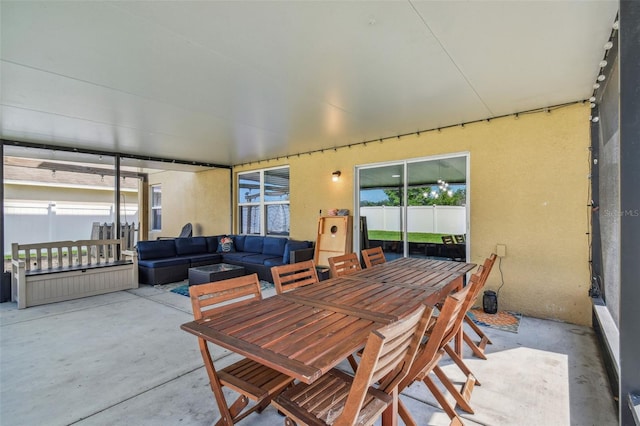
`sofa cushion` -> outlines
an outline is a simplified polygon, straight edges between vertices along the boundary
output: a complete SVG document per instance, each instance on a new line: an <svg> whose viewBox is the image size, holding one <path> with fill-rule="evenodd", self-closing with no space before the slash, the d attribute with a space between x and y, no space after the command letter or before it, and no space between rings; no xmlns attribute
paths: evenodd
<svg viewBox="0 0 640 426"><path fill-rule="evenodd" d="M216 236L207 236L209 237L204 237L206 241L207 247L207 251L210 253L215 253L217 252L218 244L218 237Z"/></svg>
<svg viewBox="0 0 640 426"><path fill-rule="evenodd" d="M263 264L268 267L279 266L284 265L283 258L281 257L272 257L274 258L265 259Z"/></svg>
<svg viewBox="0 0 640 426"><path fill-rule="evenodd" d="M245 242L246 236L244 235L234 235L230 236L234 239L234 244L237 252L238 251L245 251Z"/></svg>
<svg viewBox="0 0 640 426"><path fill-rule="evenodd" d="M223 262L233 261L238 262L243 262L243 258L250 256L255 255L255 253L245 252L231 252L227 253L222 253L222 256Z"/></svg>
<svg viewBox="0 0 640 426"><path fill-rule="evenodd" d="M206 253L202 254L198 254L190 255L189 258L191 263L200 263L205 262L216 263L221 261L222 257L220 254L214 253Z"/></svg>
<svg viewBox="0 0 640 426"><path fill-rule="evenodd" d="M138 263L140 265L149 268L157 268L173 266L180 265L189 265L191 260L187 257L172 257L172 258L144 260L139 260Z"/></svg>
<svg viewBox="0 0 640 426"><path fill-rule="evenodd" d="M153 241L138 241L137 246L139 260L146 260L153 259L174 257L177 255L174 240L157 240Z"/></svg>
<svg viewBox="0 0 640 426"><path fill-rule="evenodd" d="M205 253L207 252L207 243L205 237L191 237L187 238L177 238L174 240L177 254L179 256L194 254Z"/></svg>
<svg viewBox="0 0 640 426"><path fill-rule="evenodd" d="M280 261L281 262L282 257L275 257L271 255L259 254L250 254L250 255L243 257L242 262L244 263L261 265L265 265L265 261L270 260L277 261L275 262Z"/></svg>
<svg viewBox="0 0 640 426"><path fill-rule="evenodd" d="M307 241L299 241L289 240L285 246L284 250L283 261L284 264L290 264L290 252L293 251L310 248L310 243Z"/></svg>
<svg viewBox="0 0 640 426"><path fill-rule="evenodd" d="M244 243L244 252L250 252L252 253L261 254L263 249L263 244L265 237L259 236L254 236L250 235L246 237Z"/></svg>
<svg viewBox="0 0 640 426"><path fill-rule="evenodd" d="M265 237L263 244L262 254L276 256L283 256L285 247L288 241L289 240L285 238Z"/></svg>

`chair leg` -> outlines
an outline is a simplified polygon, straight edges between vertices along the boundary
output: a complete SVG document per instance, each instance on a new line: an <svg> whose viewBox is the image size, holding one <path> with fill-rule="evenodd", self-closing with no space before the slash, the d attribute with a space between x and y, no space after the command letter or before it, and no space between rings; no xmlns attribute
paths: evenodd
<svg viewBox="0 0 640 426"><path fill-rule="evenodd" d="M256 412L260 413L269 406L271 398L264 398L263 400L259 402L257 407L256 408Z"/></svg>
<svg viewBox="0 0 640 426"><path fill-rule="evenodd" d="M231 413L226 404L226 400L223 393L221 383L215 370L207 344L205 340L199 338L198 341L205 368L209 377L210 383L209 383L215 398L221 417L220 421L224 421L224 424L233 424L233 418L235 415Z"/></svg>
<svg viewBox="0 0 640 426"><path fill-rule="evenodd" d="M465 342L473 352L473 355L484 360L488 359L487 358L482 349L474 342L471 339L467 333L465 333L463 338Z"/></svg>
<svg viewBox="0 0 640 426"><path fill-rule="evenodd" d="M480 341L477 343L473 342L469 336L465 332L464 339L465 341L472 350L474 355L482 359L487 359L484 353L487 344L492 344L492 342L484 332L475 324L471 318L468 313L464 316L464 320L480 338Z"/></svg>
<svg viewBox="0 0 640 426"><path fill-rule="evenodd" d="M398 426L397 417L396 413L398 413L398 403L399 399L397 386L391 393L392 401L390 405L383 411L382 416L382 424L392 426Z"/></svg>
<svg viewBox="0 0 640 426"><path fill-rule="evenodd" d="M448 416L452 421L451 425L452 424L458 424L463 425L462 421L459 417L455 410L449 403L441 392L437 386L429 376L430 375L426 375L422 380L431 392L442 408ZM458 423L453 423L457 421Z"/></svg>
<svg viewBox="0 0 640 426"><path fill-rule="evenodd" d="M354 373L357 371L358 365L353 354L352 354L347 357L348 361Z"/></svg>
<svg viewBox="0 0 640 426"><path fill-rule="evenodd" d="M476 385L480 387L481 383L476 378L464 362L449 345L445 345L445 350L450 357L463 373L467 377L459 392L458 391L452 392L452 393L458 404L461 408L468 412L473 413L473 411L469 411L471 408L469 403L473 390Z"/></svg>
<svg viewBox="0 0 640 426"><path fill-rule="evenodd" d="M468 378L473 376L476 385L480 386L481 384L475 377L472 372L464 362L461 357L459 357L455 351L448 344L444 348L446 352L452 360L464 374Z"/></svg>
<svg viewBox="0 0 640 426"><path fill-rule="evenodd" d="M438 378L444 386L454 398L458 406L463 410L471 414L474 414L474 411L470 405L468 401L470 394L473 389L473 384L475 384L475 378L471 375L472 380L470 382L468 379L463 388L462 392L469 392L466 396L457 389L449 379L444 372L439 366L435 366L433 371ZM470 387L467 386L468 383L471 383Z"/></svg>
<svg viewBox="0 0 640 426"><path fill-rule="evenodd" d="M401 400L399 400L398 403L398 412L401 419L402 419L406 426L417 426L417 424L407 409L407 408Z"/></svg>
<svg viewBox="0 0 640 426"><path fill-rule="evenodd" d="M249 402L248 398L243 395L239 396L229 408L228 410L232 418L233 419L240 420L236 418L248 404ZM223 417L216 422L216 426L224 426L228 424ZM254 411L255 408L250 411ZM249 413L245 413L245 417L246 415Z"/></svg>

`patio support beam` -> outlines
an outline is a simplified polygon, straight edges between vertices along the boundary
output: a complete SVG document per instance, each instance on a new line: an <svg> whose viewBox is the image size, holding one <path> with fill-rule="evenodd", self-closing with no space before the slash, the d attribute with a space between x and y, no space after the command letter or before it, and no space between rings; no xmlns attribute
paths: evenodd
<svg viewBox="0 0 640 426"><path fill-rule="evenodd" d="M0 241L2 246L1 251L2 258L4 263L4 254L5 256L4 249L4 207L0 215ZM0 193L4 205L4 160L0 165L0 177L3 183L1 190L0 188ZM1 145L0 149L0 153L2 156L3 161L4 159L4 145ZM0 272L4 272L4 265L2 271Z"/></svg>
<svg viewBox="0 0 640 426"><path fill-rule="evenodd" d="M115 184L114 188L115 198L115 238L121 238L122 234L121 233L121 184L120 180L121 176L120 163L120 155L116 154L114 159L116 164L114 165L115 171ZM118 246L118 253L116 253L116 259L120 259L120 251L122 247Z"/></svg>
<svg viewBox="0 0 640 426"><path fill-rule="evenodd" d="M620 163L620 235L620 359L621 363L620 386L620 424L625 425L637 424L632 408L627 402L632 394L640 394L640 338L640 263L638 259L640 250L640 169L637 162L640 157L640 55L638 53L638 43L640 39L640 1L622 0L620 4Z"/></svg>

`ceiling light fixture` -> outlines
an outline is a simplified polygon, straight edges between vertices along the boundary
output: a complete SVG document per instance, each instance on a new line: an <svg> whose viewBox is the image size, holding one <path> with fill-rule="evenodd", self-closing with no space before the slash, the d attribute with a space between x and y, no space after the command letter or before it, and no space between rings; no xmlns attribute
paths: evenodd
<svg viewBox="0 0 640 426"><path fill-rule="evenodd" d="M601 82L605 80L606 76L605 78L605 75L602 74L597 77L597 81Z"/></svg>
<svg viewBox="0 0 640 426"><path fill-rule="evenodd" d="M613 47L613 43L611 41L607 41L609 42L605 43L604 48L606 50L608 50L612 48Z"/></svg>
<svg viewBox="0 0 640 426"><path fill-rule="evenodd" d="M607 67L605 66L609 63L605 60L602 60L599 64L600 67L602 68Z"/></svg>

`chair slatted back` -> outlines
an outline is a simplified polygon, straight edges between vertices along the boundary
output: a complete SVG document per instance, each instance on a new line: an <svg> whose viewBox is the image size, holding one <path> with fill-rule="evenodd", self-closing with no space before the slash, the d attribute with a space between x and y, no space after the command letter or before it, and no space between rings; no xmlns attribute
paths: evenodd
<svg viewBox="0 0 640 426"><path fill-rule="evenodd" d="M472 290L469 295L470 300L468 304L467 310L470 310L481 291L483 287L484 287L497 257L495 254L491 254L491 256L485 260L482 266L479 266L477 270L472 277L478 275L476 279L477 282L475 286Z"/></svg>
<svg viewBox="0 0 640 426"><path fill-rule="evenodd" d="M382 248L383 247L373 247L375 248L366 249L361 251L361 254L366 267L366 268L370 268L373 266L387 262Z"/></svg>
<svg viewBox="0 0 640 426"><path fill-rule="evenodd" d="M216 424L233 425L255 411L260 411L266 407L274 397L292 383L293 379L266 366L245 358L221 369L216 369L207 342L201 337L197 337L200 350L209 379L209 384L214 395L221 418ZM197 320L217 315L261 299L260 284L257 274L253 274L226 280L191 286L189 290L194 316ZM238 393L237 398L232 403L228 404L222 387L228 387ZM255 401L254 405L249 405L249 400Z"/></svg>
<svg viewBox="0 0 640 426"><path fill-rule="evenodd" d="M399 383L409 372L422 337L431 318L432 308L421 305L406 317L371 333L368 339L345 404L345 408L335 424L354 424L363 404L368 388L376 383L380 382L378 389L389 394L397 387Z"/></svg>
<svg viewBox="0 0 640 426"><path fill-rule="evenodd" d="M444 346L450 342L458 331L466 312L465 308L468 294L471 289L470 285L467 286L455 293L447 296L438 316L435 323L430 330L428 340L422 344L415 359L410 372L403 380L399 388L399 392L410 385L414 380L421 379L434 368L444 352Z"/></svg>
<svg viewBox="0 0 640 426"><path fill-rule="evenodd" d="M468 311L464 318L465 323L468 324L469 328L476 334L479 340L474 341L468 332L464 334L463 338L472 351L474 355L482 359L487 359L487 358L484 352L487 344L492 344L492 342L483 330L475 324ZM469 304L467 311L471 308L481 290L485 285L488 277L491 271L497 257L496 253L492 253L489 258L486 259L483 266L479 267L478 271L481 283L479 284L475 295L472 296L472 300Z"/></svg>
<svg viewBox="0 0 640 426"><path fill-rule="evenodd" d="M483 264L484 271L483 280L483 285L486 280L492 269L495 262L498 256L494 253L492 253L489 258L485 259L484 263Z"/></svg>
<svg viewBox="0 0 640 426"><path fill-rule="evenodd" d="M466 238L464 234L458 234L460 235L455 235L453 236L456 243L459 244L466 244Z"/></svg>
<svg viewBox="0 0 640 426"><path fill-rule="evenodd" d="M262 298L261 294L260 283L257 274L253 274L221 281L196 285L188 287L193 310L194 318L198 319L239 307Z"/></svg>
<svg viewBox="0 0 640 426"><path fill-rule="evenodd" d="M361 270L360 263L355 253L350 253L342 255L328 258L331 273L331 277L335 278L341 276L356 272Z"/></svg>
<svg viewBox="0 0 640 426"><path fill-rule="evenodd" d="M271 270L277 294L281 294L299 287L317 283L319 282L317 271L313 260L310 260L302 262L272 267Z"/></svg>
<svg viewBox="0 0 640 426"><path fill-rule="evenodd" d="M451 245L456 244L455 240L453 235L445 235L441 237L443 244L447 245Z"/></svg>

